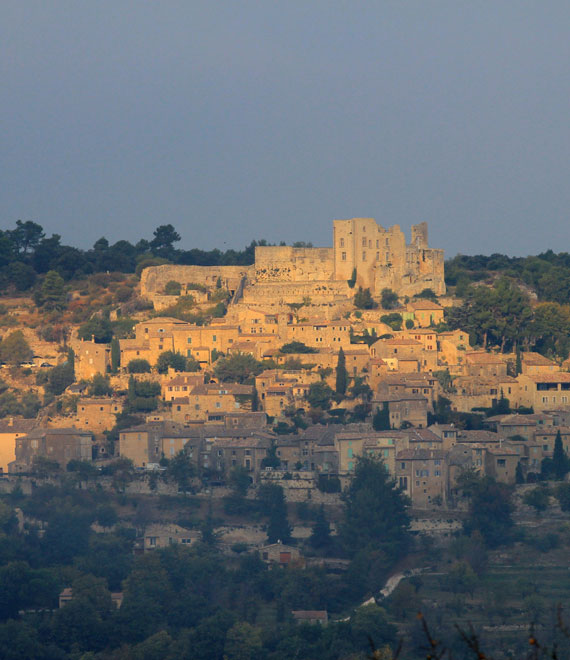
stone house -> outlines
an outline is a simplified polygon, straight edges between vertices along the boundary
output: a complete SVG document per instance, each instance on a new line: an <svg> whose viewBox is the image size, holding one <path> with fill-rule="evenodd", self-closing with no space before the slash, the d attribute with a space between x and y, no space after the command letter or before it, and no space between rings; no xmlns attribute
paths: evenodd
<svg viewBox="0 0 570 660"><path fill-rule="evenodd" d="M438 449L405 449L398 452L396 456L396 480L398 485L411 500L414 507L426 508L434 504L434 502L446 503L448 494L448 465L447 461L448 453Z"/></svg>
<svg viewBox="0 0 570 660"><path fill-rule="evenodd" d="M90 380L96 375L106 375L109 371L111 367L111 350L109 344L102 344L91 341L73 340L71 343L74 353L74 367L76 380Z"/></svg>
<svg viewBox="0 0 570 660"><path fill-rule="evenodd" d="M177 398L172 400L172 418L176 421L181 422L206 421L211 414L229 413L239 411L251 411L253 395L253 386L230 383L209 383L195 386L186 397Z"/></svg>
<svg viewBox="0 0 570 660"><path fill-rule="evenodd" d="M569 406L570 400L570 373L566 372L559 372L557 373L541 373L526 375L521 373L517 378L519 386L521 405L532 406L535 412L540 412L552 409L558 407L565 408Z"/></svg>
<svg viewBox="0 0 570 660"><path fill-rule="evenodd" d="M119 437L119 456L130 459L136 468L144 468L154 464L158 464L163 455L163 437L177 437L184 439L185 434L192 438L192 433L190 429L186 429L181 425L171 421L156 421L121 430Z"/></svg>
<svg viewBox="0 0 570 660"><path fill-rule="evenodd" d="M503 444L492 447L488 446L485 453L485 474L493 478L497 481L509 484L514 484L516 480L516 468L520 458L518 452L512 447Z"/></svg>
<svg viewBox="0 0 570 660"><path fill-rule="evenodd" d="M86 397L79 400L77 406L77 410L74 421L79 427L97 433L112 429L116 423L116 415L121 414L123 410L123 400L113 397Z"/></svg>
<svg viewBox="0 0 570 660"><path fill-rule="evenodd" d="M34 419L25 419L10 417L0 420L0 467L3 473L7 473L9 464L16 460L16 443L17 439L26 435L32 431L38 422Z"/></svg>
<svg viewBox="0 0 570 660"><path fill-rule="evenodd" d="M441 323L444 319L444 308L438 304L428 299L419 299L411 301L407 304L404 316L404 320L410 318L414 321L415 327L424 328Z"/></svg>
<svg viewBox="0 0 570 660"><path fill-rule="evenodd" d="M379 392L374 395L372 402L372 408L374 412L378 406L381 410L385 402L388 406L390 420L390 424L393 429L398 429L407 425L423 428L427 427L427 400L422 394L383 394Z"/></svg>
<svg viewBox="0 0 570 660"><path fill-rule="evenodd" d="M325 610L318 611L308 610L293 610L291 613L294 620L297 624L305 624L326 626L328 623L328 612Z"/></svg>
<svg viewBox="0 0 570 660"><path fill-rule="evenodd" d="M8 469L10 473L27 472L31 468L36 457L42 457L56 462L62 470L66 469L68 463L72 460L91 461L92 457L93 437L91 433L86 431L77 429L73 428L39 428L32 430L26 435L16 438L15 461L9 463Z"/></svg>
<svg viewBox="0 0 570 660"><path fill-rule="evenodd" d="M200 541L201 537L201 533L196 530L190 530L175 524L153 524L146 527L144 532L143 541L143 550L145 553L154 550L168 547L172 545L181 545L187 547L194 545Z"/></svg>
<svg viewBox="0 0 570 660"><path fill-rule="evenodd" d="M200 372L180 372L170 376L162 382L161 389L162 399L167 402L178 398L187 397L194 387L204 383L204 375Z"/></svg>
<svg viewBox="0 0 570 660"><path fill-rule="evenodd" d="M486 378L495 378L507 375L507 364L505 360L500 354L488 353L484 351L466 351L464 359L464 363L467 375L472 376Z"/></svg>
<svg viewBox="0 0 570 660"><path fill-rule="evenodd" d="M540 354L535 352L521 352L521 362L522 374L527 375L538 375L546 373L553 373L561 371L559 365Z"/></svg>
<svg viewBox="0 0 570 660"><path fill-rule="evenodd" d="M262 561L270 564L274 564L285 567L291 564L298 565L303 564L303 558L299 549L294 546L284 544L279 541L277 543L264 545L260 550L260 554Z"/></svg>
<svg viewBox="0 0 570 660"><path fill-rule="evenodd" d="M215 434L210 432L206 438L201 454L200 463L201 469L211 471L225 477L233 467L243 467L252 473L252 478L256 480L261 469L261 463L268 453L273 435L261 432L252 432L248 435L244 433L236 438L236 434L219 430Z"/></svg>

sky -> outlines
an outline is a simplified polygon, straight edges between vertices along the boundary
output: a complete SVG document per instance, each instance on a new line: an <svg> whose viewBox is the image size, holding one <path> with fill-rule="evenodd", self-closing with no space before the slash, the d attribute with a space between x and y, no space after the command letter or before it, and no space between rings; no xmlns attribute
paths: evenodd
<svg viewBox="0 0 570 660"><path fill-rule="evenodd" d="M570 251L570 1L484 0L378 0L374 2L323 0L230 1L166 0L1 0L0 5L0 229L12 228L17 219L38 221L48 234L59 233L64 243L87 249L103 235L110 241L150 239L156 226L172 223L181 235L181 249L242 248L254 239L332 245L332 220L354 217L373 217L383 226L399 225L409 236L410 225L428 221L430 246L444 249L447 256L499 252L521 257L547 250Z"/></svg>

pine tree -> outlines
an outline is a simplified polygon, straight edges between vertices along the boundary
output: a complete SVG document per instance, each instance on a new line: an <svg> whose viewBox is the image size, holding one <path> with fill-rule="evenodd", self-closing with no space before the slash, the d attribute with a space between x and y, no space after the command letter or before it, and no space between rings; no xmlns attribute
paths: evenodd
<svg viewBox="0 0 570 660"><path fill-rule="evenodd" d="M552 463L552 469L554 478L561 481L570 470L569 460L563 446L560 430L558 430L556 435Z"/></svg>
<svg viewBox="0 0 570 660"><path fill-rule="evenodd" d="M346 393L347 385L347 381L348 375L346 367L346 360L344 352L341 346L338 355L338 359L336 369L336 384L335 389L337 394L343 395Z"/></svg>

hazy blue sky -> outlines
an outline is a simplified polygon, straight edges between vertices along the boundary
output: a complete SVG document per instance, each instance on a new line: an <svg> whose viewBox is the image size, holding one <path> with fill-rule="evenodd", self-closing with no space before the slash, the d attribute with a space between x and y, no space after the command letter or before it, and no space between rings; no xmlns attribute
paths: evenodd
<svg viewBox="0 0 570 660"><path fill-rule="evenodd" d="M489 0L338 2L330 0L243 1L0 0L0 215L2 228L11 227L17 219L33 219L68 243L88 248L101 236L114 240L150 238L156 225L172 223L182 235L181 248L240 248L254 239L311 241L316 245L331 245L333 219L372 215L383 225L399 224L409 235L410 224L428 221L431 246L444 248L447 255L500 252L524 256L548 249L570 252L570 1L537 2Z"/></svg>

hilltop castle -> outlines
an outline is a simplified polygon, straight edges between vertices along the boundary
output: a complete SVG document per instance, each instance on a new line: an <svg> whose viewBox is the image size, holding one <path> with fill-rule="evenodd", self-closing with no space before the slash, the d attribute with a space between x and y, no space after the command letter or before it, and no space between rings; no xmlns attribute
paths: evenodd
<svg viewBox="0 0 570 660"><path fill-rule="evenodd" d="M145 269L141 277L141 294L152 297L162 293L167 282L173 280L181 283L183 292L186 285L199 283L211 288L219 280L233 293L239 290L246 302L274 302L289 303L315 296L321 300L336 301L353 296L348 283L356 275L355 285L370 289L373 296L379 296L383 288L390 288L400 295L414 295L429 287L438 295L445 294L443 250L428 248L427 223L412 226L410 244L406 243L405 235L397 224L385 230L371 218L355 218L334 221L333 248L298 248L287 246L258 246L255 250L255 263L251 266L158 266Z"/></svg>

